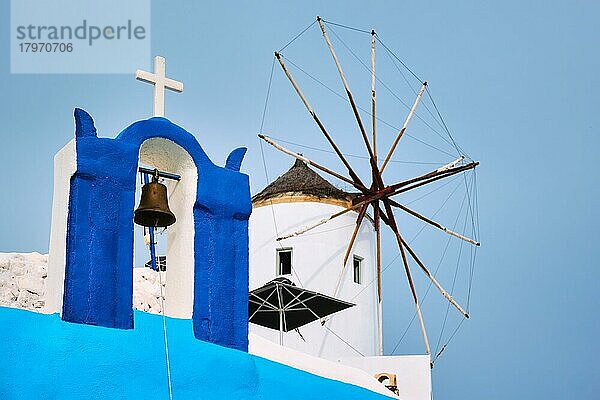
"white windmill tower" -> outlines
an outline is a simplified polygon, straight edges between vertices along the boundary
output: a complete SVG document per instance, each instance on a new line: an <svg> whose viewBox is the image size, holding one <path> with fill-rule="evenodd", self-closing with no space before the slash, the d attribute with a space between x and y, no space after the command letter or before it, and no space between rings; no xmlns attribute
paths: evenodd
<svg viewBox="0 0 600 400"><path fill-rule="evenodd" d="M340 312L324 320L313 322L285 335L283 345L312 355L333 359L378 354L377 286L370 283L376 280L373 256L375 238L372 220L362 225L358 233L346 267L340 277L340 269L346 250L349 236L353 233L358 211L347 213L308 233L278 240L283 234L297 231L312 222L326 218L351 206L354 195L338 189L311 169L302 160L296 160L295 164L285 173L253 197L253 212L249 220L250 238L249 257L250 279L250 290L254 289L279 276L287 277L297 286L354 303L355 306ZM277 343L278 331L250 324L250 331Z"/></svg>

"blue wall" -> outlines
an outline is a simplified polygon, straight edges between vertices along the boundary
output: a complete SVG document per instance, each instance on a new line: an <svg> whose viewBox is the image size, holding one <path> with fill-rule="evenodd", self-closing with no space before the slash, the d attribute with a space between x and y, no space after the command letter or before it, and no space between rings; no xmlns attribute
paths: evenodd
<svg viewBox="0 0 600 400"><path fill-rule="evenodd" d="M186 150L194 161L198 172L197 195L193 210L195 234L194 247L194 283L193 330L196 338L241 350L247 350L248 316L248 219L251 212L251 205L248 176L238 172L246 149L236 149L230 155L224 168L213 165L193 135L164 118L153 118L132 124L114 139L98 138L92 118L83 110L75 109L77 170L71 180L68 219L66 268L62 318L67 321L114 328L131 329L134 323L132 307L133 241L133 218L139 150L145 140L158 137L171 140Z"/></svg>
<svg viewBox="0 0 600 400"><path fill-rule="evenodd" d="M61 320L57 314L45 315L23 310L0 307L0 325L2 329L2 344L0 350L0 400L87 399L168 399L168 393L162 323L162 317L135 311L135 330L122 330L68 323ZM196 340L192 334L192 321L168 318L167 322L174 400L201 399L205 400L220 399L303 400L316 399L341 400L360 399L364 400L388 398L358 387L323 378L239 351Z"/></svg>

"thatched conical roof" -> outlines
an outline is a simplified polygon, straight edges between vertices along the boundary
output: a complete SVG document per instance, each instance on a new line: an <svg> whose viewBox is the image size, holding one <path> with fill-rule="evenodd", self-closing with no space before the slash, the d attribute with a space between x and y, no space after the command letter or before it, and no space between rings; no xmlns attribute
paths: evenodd
<svg viewBox="0 0 600 400"><path fill-rule="evenodd" d="M251 199L254 204L261 203L267 200L279 199L285 197L313 197L319 199L328 199L343 202L351 202L353 195L337 188L311 169L302 160L296 160L293 166L285 173L279 177Z"/></svg>

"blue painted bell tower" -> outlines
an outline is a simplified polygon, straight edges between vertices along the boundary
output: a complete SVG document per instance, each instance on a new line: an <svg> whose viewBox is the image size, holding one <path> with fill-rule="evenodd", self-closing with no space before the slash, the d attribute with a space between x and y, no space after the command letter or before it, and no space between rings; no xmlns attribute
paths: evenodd
<svg viewBox="0 0 600 400"><path fill-rule="evenodd" d="M133 123L113 139L98 137L91 115L80 109L75 109L75 136L76 170L70 177L67 214L62 307L62 317L64 321L123 329L132 329L134 325L132 305L133 287L134 209L137 170L141 145L151 139L160 138L174 143L187 152L193 161L197 174L196 194L193 203L193 231L186 233L193 236L193 322L194 336L198 339L241 350L247 351L248 319L248 221L251 211L251 205L248 176L239 172L246 148L233 149L223 168L213 164L193 135L163 117L156 117Z"/></svg>

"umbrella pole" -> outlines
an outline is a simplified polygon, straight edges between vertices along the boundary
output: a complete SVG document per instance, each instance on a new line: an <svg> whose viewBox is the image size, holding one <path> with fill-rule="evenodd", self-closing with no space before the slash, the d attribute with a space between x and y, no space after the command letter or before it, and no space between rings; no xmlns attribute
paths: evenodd
<svg viewBox="0 0 600 400"><path fill-rule="evenodd" d="M280 308L279 313L279 331L280 335L279 339L280 345L284 346L283 345L283 312Z"/></svg>

